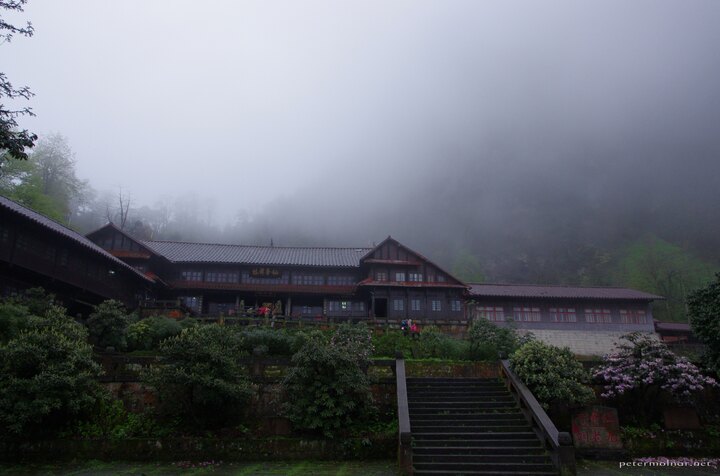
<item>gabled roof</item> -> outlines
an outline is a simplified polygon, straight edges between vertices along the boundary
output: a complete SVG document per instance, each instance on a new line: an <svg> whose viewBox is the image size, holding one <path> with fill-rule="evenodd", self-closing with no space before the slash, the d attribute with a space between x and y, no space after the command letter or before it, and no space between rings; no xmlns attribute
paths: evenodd
<svg viewBox="0 0 720 476"><path fill-rule="evenodd" d="M640 300L644 301L663 300L664 297L632 289L612 287L587 287L552 285L525 285L503 284L478 284L470 283L470 296L485 297L539 298L593 299L624 300Z"/></svg>
<svg viewBox="0 0 720 476"><path fill-rule="evenodd" d="M0 195L0 207L10 210L11 212L37 224L54 234L59 235L95 253L112 262L116 265L129 271L147 281L152 281L138 271L121 260L113 256L84 236L65 226L10 199Z"/></svg>
<svg viewBox="0 0 720 476"><path fill-rule="evenodd" d="M272 265L356 268L360 266L360 259L371 249L367 248L295 247L261 246L198 243L163 241L139 241L143 246L172 262L181 263L208 263L231 264Z"/></svg>
<svg viewBox="0 0 720 476"><path fill-rule="evenodd" d="M414 255L421 260L433 266L444 273L458 284L467 289L468 285L448 272L426 257L402 244L390 236L388 237L376 246L368 250L368 251L362 258L362 262L368 262L372 263L378 261L369 258L374 251L380 248L388 242L393 242L395 245L404 249L410 254ZM390 260L382 260L389 264L411 264L404 261Z"/></svg>
<svg viewBox="0 0 720 476"><path fill-rule="evenodd" d="M111 222L108 223L90 232L85 235L86 237L91 238L96 235L105 230L108 229L120 234L136 243L139 246L145 249L150 253L153 253L153 251L144 245L142 241L135 237L131 235L122 229Z"/></svg>

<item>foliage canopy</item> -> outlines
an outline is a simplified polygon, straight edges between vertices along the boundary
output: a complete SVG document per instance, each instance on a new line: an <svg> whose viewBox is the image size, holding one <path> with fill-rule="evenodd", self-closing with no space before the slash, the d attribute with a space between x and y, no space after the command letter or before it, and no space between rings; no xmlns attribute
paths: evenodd
<svg viewBox="0 0 720 476"><path fill-rule="evenodd" d="M693 332L706 346L705 360L708 367L720 375L720 273L717 273L714 281L707 286L694 292L688 296L687 302L690 321Z"/></svg>
<svg viewBox="0 0 720 476"><path fill-rule="evenodd" d="M84 327L65 314L64 309L54 306L43 316L36 316L28 322L27 328L4 344L0 345L0 425L7 435L18 436L41 430L46 431L57 428L93 405L97 399L99 387L96 380L102 371L92 357L92 348L87 342L87 332Z"/></svg>

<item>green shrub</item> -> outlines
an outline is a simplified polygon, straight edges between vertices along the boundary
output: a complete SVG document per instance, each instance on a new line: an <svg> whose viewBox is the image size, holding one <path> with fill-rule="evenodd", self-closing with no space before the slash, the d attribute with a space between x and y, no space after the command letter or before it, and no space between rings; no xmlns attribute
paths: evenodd
<svg viewBox="0 0 720 476"><path fill-rule="evenodd" d="M94 307L94 311L89 317L87 321L87 325L92 342L100 348L112 347L118 350L123 350L127 347L126 334L126 329L132 321L131 317L126 312L123 306L120 302L113 300L108 300Z"/></svg>
<svg viewBox="0 0 720 476"><path fill-rule="evenodd" d="M468 354L468 344L441 332L437 326L431 325L423 328L417 339L412 339L412 353L414 358L435 358L455 360L462 360L467 358Z"/></svg>
<svg viewBox="0 0 720 476"><path fill-rule="evenodd" d="M341 348L356 358L360 364L368 364L371 356L374 350L370 331L365 323L352 324L345 323L340 325L332 335L330 341L330 345Z"/></svg>
<svg viewBox="0 0 720 476"><path fill-rule="evenodd" d="M139 321L129 325L126 331L127 344L129 350L149 350L158 348L160 342L167 338L172 337L179 334L183 328L179 322L173 319L162 316L154 316Z"/></svg>
<svg viewBox="0 0 720 476"><path fill-rule="evenodd" d="M279 356L291 356L297 349L296 341L298 338L297 334L292 334L283 330L277 330L269 328L256 328L243 331L242 335L244 339L244 350L250 353L258 351L264 354Z"/></svg>
<svg viewBox="0 0 720 476"><path fill-rule="evenodd" d="M174 430L173 425L163 425L150 414L146 413L130 413L124 407L122 401L115 399L105 391L100 396L86 418L76 421L66 430L62 432L60 436L66 438L78 437L85 439L114 439L119 440L131 438L160 438L169 436Z"/></svg>
<svg viewBox="0 0 720 476"><path fill-rule="evenodd" d="M588 385L591 376L574 357L568 348L558 348L539 341L533 341L524 345L510 357L512 369L531 391L544 408L548 409L552 403L558 402L572 406L587 404L594 399L594 393Z"/></svg>
<svg viewBox="0 0 720 476"><path fill-rule="evenodd" d="M533 334L520 334L512 327L501 327L485 319L477 319L472 323L468 332L468 338L470 345L470 352L472 357L476 359L487 358L492 353L496 354L491 359L497 359L498 352L502 352L509 355L526 343L534 339Z"/></svg>
<svg viewBox="0 0 720 476"><path fill-rule="evenodd" d="M245 403L253 393L246 371L238 362L238 357L245 355L242 334L235 329L214 324L186 328L177 336L168 338L161 343L160 350L165 359L164 364L150 369L143 374L145 381L156 388L158 392L160 414L176 418L186 425L191 425L196 429L223 426L239 421L242 416Z"/></svg>
<svg viewBox="0 0 720 476"><path fill-rule="evenodd" d="M51 307L43 317L35 317L29 320L28 327L6 343L0 346L0 427L5 436L36 436L53 431L92 406L97 399L99 387L96 379L102 373L99 365L93 360L91 347L87 342L87 330L67 315L61 307Z"/></svg>
<svg viewBox="0 0 720 476"><path fill-rule="evenodd" d="M322 334L314 332L307 339L304 345L292 358L293 366L285 377L283 384L288 400L284 406L285 413L297 429L332 437L339 432L348 430L355 424L367 420L374 411L369 379L363 370L363 355L357 355L356 339L346 340L344 332L333 343L328 343Z"/></svg>
<svg viewBox="0 0 720 476"><path fill-rule="evenodd" d="M384 357L395 358L397 352L401 352L404 356L408 358L412 356L412 340L399 331L388 331L381 335L375 335L372 340L375 351L374 350L374 355L378 357Z"/></svg>

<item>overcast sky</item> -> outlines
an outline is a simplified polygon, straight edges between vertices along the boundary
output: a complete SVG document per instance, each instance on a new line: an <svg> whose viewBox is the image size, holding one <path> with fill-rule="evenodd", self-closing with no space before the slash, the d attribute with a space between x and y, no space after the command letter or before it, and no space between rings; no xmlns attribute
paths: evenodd
<svg viewBox="0 0 720 476"><path fill-rule="evenodd" d="M479 167L478 183L493 181L491 161L552 161L569 150L607 151L621 146L628 137L647 134L652 140L670 135L688 143L702 143L720 135L720 2L714 0L574 1L239 1L31 0L21 18L32 21L37 34L0 46L2 69L16 85L27 84L36 95L30 103L38 116L21 124L41 134L59 132L66 136L76 153L78 174L99 189L125 188L140 202L151 204L162 196L193 192L217 205L218 216L229 216L241 207L253 214L278 198L323 203L328 210L336 204L334 194L351 194L372 204L395 200L461 156L488 163L487 174Z"/></svg>

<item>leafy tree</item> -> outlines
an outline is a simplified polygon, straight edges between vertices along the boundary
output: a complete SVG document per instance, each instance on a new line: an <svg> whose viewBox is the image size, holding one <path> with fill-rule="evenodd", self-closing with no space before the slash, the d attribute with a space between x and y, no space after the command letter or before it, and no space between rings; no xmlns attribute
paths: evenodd
<svg viewBox="0 0 720 476"><path fill-rule="evenodd" d="M519 348L511 357L511 365L513 370L532 392L544 408L548 409L553 403L560 403L572 406L586 404L594 399L594 394L589 385L590 375L576 359L568 348L560 348L546 344L540 341L532 341Z"/></svg>
<svg viewBox="0 0 720 476"><path fill-rule="evenodd" d="M703 286L712 279L717 268L692 255L688 250L654 236L650 236L627 247L620 255L617 275L613 280L630 287L661 295L667 299L653 304L653 314L658 320L687 322L686 298L690 292Z"/></svg>
<svg viewBox="0 0 720 476"><path fill-rule="evenodd" d="M87 330L67 315L61 307L53 307L44 316L31 319L27 328L5 344L0 345L0 427L5 435L13 437L34 435L38 432L54 430L93 405L98 395L97 377L102 373L99 365L93 360L91 347L87 342Z"/></svg>
<svg viewBox="0 0 720 476"><path fill-rule="evenodd" d="M329 437L333 437L339 432L367 418L374 410L369 380L363 369L363 355L357 355L357 340L346 340L347 334L328 343L322 334L315 332L309 336L305 344L292 358L293 365L282 383L290 400L285 405L285 413L297 428Z"/></svg>
<svg viewBox="0 0 720 476"><path fill-rule="evenodd" d="M622 337L628 342L619 345L617 351L604 357L602 365L594 370L593 375L603 386L602 398L617 399L627 396L620 407L632 408L634 416L642 423L646 423L655 416L663 390L674 402L689 403L694 395L708 385L717 385L713 379L703 376L697 368L684 357L679 357L669 350L666 345L654 338L635 332Z"/></svg>
<svg viewBox="0 0 720 476"><path fill-rule="evenodd" d="M86 203L91 191L86 181L82 181L76 176L74 155L65 138L57 133L38 141L36 148L26 161L13 161L2 164L2 174L0 178L0 191L5 195L32 209L63 223L68 223L70 219L81 206Z"/></svg>
<svg viewBox="0 0 720 476"><path fill-rule="evenodd" d="M714 282L710 283L709 285L690 294L687 299L688 311L693 332L706 346L705 359L708 367L720 375L720 273L718 273Z"/></svg>
<svg viewBox="0 0 720 476"><path fill-rule="evenodd" d="M3 101L0 105L0 152L6 151L2 159L12 158L27 159L26 148L31 148L37 139L36 135L31 133L27 130L17 130L18 125L17 118L26 115L30 116L34 115L30 108L13 109L5 104L6 100L28 99L33 95L27 86L18 88L11 84L6 75L0 71L0 97ZM31 37L35 31L29 22L24 26L16 26L7 22L0 15L0 43L10 42L15 34ZM0 0L0 11L22 12L28 0Z"/></svg>
<svg viewBox="0 0 720 476"><path fill-rule="evenodd" d="M253 391L245 370L238 362L238 358L246 354L242 351L243 343L241 334L234 329L214 324L186 328L178 335L164 340L159 347L164 358L164 364L149 370L144 376L144 380L158 390L161 414L181 419L183 423L202 428L222 426L238 421L242 416L245 402L251 397Z"/></svg>
<svg viewBox="0 0 720 476"><path fill-rule="evenodd" d="M126 329L132 321L131 316L127 314L124 307L120 302L113 300L107 300L96 306L93 313L91 313L86 323L90 334L91 340L100 348L113 347L118 350L122 350L126 348L127 344L126 335Z"/></svg>

